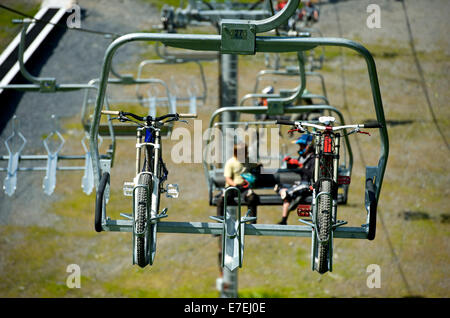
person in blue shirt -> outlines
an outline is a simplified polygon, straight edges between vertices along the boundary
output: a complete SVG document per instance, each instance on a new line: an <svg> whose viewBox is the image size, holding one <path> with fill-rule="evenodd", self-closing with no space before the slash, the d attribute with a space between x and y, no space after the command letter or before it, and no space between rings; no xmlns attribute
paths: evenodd
<svg viewBox="0 0 450 318"><path fill-rule="evenodd" d="M294 159L289 156L283 159L287 162L287 168L297 169L301 178L293 185L284 187L276 184L274 191L279 194L283 201L282 212L282 220L277 224L286 225L289 214L293 209L295 209L302 199L311 194L310 186L314 171L314 155L313 136L310 134L302 134L295 142L299 147L298 153L299 155L297 159Z"/></svg>

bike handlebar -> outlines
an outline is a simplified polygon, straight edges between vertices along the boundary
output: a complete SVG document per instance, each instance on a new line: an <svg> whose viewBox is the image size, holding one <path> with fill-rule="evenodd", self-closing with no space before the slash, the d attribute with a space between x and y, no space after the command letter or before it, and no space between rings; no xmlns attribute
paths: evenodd
<svg viewBox="0 0 450 318"><path fill-rule="evenodd" d="M376 122L374 123L370 123L364 124L364 128L382 128L382 125L380 123Z"/></svg>
<svg viewBox="0 0 450 318"><path fill-rule="evenodd" d="M382 128L382 126L379 122L374 123L362 124L353 125L335 126L336 127L330 126L325 126L298 121L281 120L277 120L276 123L277 124L293 126L297 126L304 127L302 126L312 127L321 130L331 129L326 127L330 127L334 131L345 129L354 128L354 129L363 128Z"/></svg>
<svg viewBox="0 0 450 318"><path fill-rule="evenodd" d="M142 121L146 121L150 120L159 121L163 120L167 118L197 118L197 114L192 114L188 113L180 114L177 113L173 114L168 114L158 117L152 118L151 116L147 116L143 117L129 112L117 111L103 110L102 109L101 114L106 115L112 115L121 117L122 116L130 116L137 120Z"/></svg>
<svg viewBox="0 0 450 318"><path fill-rule="evenodd" d="M294 126L295 124L295 122L294 121L284 120L276 120L276 124L287 125Z"/></svg>
<svg viewBox="0 0 450 318"><path fill-rule="evenodd" d="M189 113L181 113L177 115L180 117L178 118L196 118L198 117L197 114Z"/></svg>
<svg viewBox="0 0 450 318"><path fill-rule="evenodd" d="M102 109L101 114L106 115L116 115L116 116L120 115L120 112L118 111L111 111L107 110L103 110Z"/></svg>

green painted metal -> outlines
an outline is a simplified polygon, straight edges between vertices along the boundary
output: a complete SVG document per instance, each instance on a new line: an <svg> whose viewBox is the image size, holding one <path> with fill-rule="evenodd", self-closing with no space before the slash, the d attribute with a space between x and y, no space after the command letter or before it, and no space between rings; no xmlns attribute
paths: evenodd
<svg viewBox="0 0 450 318"><path fill-rule="evenodd" d="M306 225L287 225L265 224L245 224L245 235L258 236L293 237L311 237L312 233L311 227ZM162 221L158 223L157 233L172 233L193 234L222 235L224 226L220 223L202 222L176 222ZM351 239L366 239L367 235L366 231L359 227L339 227L334 230L334 238ZM131 220L107 220L104 226L108 231L123 232L132 232L133 226Z"/></svg>

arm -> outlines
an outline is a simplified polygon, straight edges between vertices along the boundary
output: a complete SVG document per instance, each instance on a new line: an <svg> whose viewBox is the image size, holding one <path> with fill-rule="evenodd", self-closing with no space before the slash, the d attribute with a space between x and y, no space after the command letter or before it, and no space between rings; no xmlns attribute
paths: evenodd
<svg viewBox="0 0 450 318"><path fill-rule="evenodd" d="M228 185L229 183L229 185L234 187L238 185L233 181L233 179L231 177L225 176L225 180Z"/></svg>

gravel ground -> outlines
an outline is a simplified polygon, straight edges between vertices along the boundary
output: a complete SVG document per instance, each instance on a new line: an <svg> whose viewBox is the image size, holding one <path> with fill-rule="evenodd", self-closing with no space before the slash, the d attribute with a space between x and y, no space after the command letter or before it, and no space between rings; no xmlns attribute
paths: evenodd
<svg viewBox="0 0 450 318"><path fill-rule="evenodd" d="M396 0L350 0L346 1L331 0L322 2L320 26L320 30L326 30L325 36L347 37L353 39L358 39L362 43L392 45L393 49L400 47L409 48L409 36L405 19L405 6L417 51L424 51L443 50L446 54L450 53L450 41L447 35L448 27L446 20L450 13L450 2L443 0L431 0L427 1L409 0L402 1ZM367 19L371 13L367 13L367 9L370 4L378 4L381 12L381 28L370 29L365 27Z"/></svg>

